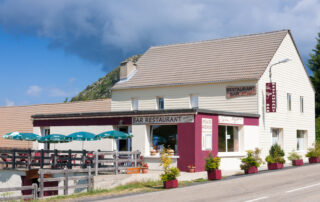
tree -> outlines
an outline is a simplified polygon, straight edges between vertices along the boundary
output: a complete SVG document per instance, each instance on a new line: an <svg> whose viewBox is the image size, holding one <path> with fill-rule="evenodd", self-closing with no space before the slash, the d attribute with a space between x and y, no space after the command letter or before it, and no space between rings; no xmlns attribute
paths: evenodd
<svg viewBox="0 0 320 202"><path fill-rule="evenodd" d="M311 80L315 89L316 92L315 97L315 106L316 116L317 118L320 114L320 33L318 33L317 43L315 49L312 50L313 53L310 54L310 58L308 62L309 63L308 65L310 69L313 73L312 77L311 75Z"/></svg>

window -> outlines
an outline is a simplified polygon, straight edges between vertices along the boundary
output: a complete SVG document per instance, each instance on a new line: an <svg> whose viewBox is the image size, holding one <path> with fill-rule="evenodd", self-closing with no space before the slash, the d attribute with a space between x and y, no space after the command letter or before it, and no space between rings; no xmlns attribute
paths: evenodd
<svg viewBox="0 0 320 202"><path fill-rule="evenodd" d="M132 151L132 146L131 142L132 142L131 138L127 139L117 139L116 142L117 147L117 151ZM131 133L132 131L131 132L131 127L129 126L120 126L116 127L116 130L118 130L125 133Z"/></svg>
<svg viewBox="0 0 320 202"><path fill-rule="evenodd" d="M297 130L297 150L305 150L307 146L306 147L307 143L307 132L303 130Z"/></svg>
<svg viewBox="0 0 320 202"><path fill-rule="evenodd" d="M221 124L218 128L218 142L219 152L238 152L239 150L239 128L234 126L221 126Z"/></svg>
<svg viewBox="0 0 320 202"><path fill-rule="evenodd" d="M138 110L138 99L134 98L132 100L132 110Z"/></svg>
<svg viewBox="0 0 320 202"><path fill-rule="evenodd" d="M287 95L287 105L288 111L291 111L291 95L289 92Z"/></svg>
<svg viewBox="0 0 320 202"><path fill-rule="evenodd" d="M152 125L151 127L150 125L151 131L151 138L150 138L152 141L153 149L157 150L160 153L163 149L164 148L169 148L174 150L176 155L177 153L177 125Z"/></svg>
<svg viewBox="0 0 320 202"><path fill-rule="evenodd" d="M198 96L194 95L191 95L190 98L191 108L198 108Z"/></svg>
<svg viewBox="0 0 320 202"><path fill-rule="evenodd" d="M282 130L278 128L274 128L270 129L272 130L272 145L278 144L278 145L282 146Z"/></svg>
<svg viewBox="0 0 320 202"><path fill-rule="evenodd" d="M303 113L304 111L304 97L302 96L300 96L300 112Z"/></svg>
<svg viewBox="0 0 320 202"><path fill-rule="evenodd" d="M158 97L157 100L157 104L158 110L163 110L164 108L164 98L162 97Z"/></svg>

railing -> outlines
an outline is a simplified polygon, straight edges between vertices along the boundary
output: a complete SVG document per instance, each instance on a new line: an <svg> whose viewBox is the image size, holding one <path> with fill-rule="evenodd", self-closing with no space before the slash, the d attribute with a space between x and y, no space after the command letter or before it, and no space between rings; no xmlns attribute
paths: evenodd
<svg viewBox="0 0 320 202"><path fill-rule="evenodd" d="M121 171L128 167L137 167L141 153L138 151L128 152L106 151L97 151L97 152L82 150L83 151L65 150L18 150L14 149L12 150L0 150L0 157L2 161L0 164L5 164L7 168L17 169L18 168L25 168L29 169L33 168L48 169L71 169L76 167L79 168L85 168L90 167L95 168L95 172L97 176L99 171L111 171L117 174Z"/></svg>
<svg viewBox="0 0 320 202"><path fill-rule="evenodd" d="M88 191L92 189L92 170L90 167L86 169L58 170L48 170L40 169L39 172L39 197L43 199L45 191L57 191L62 189L65 196L69 194L69 189L71 189L86 188ZM46 187L44 186L45 182L61 182L59 181L64 181L63 186L59 186L59 183L57 186L51 187ZM61 177L55 177L45 178L46 175L53 175L51 174L60 175L58 174L64 175ZM75 174L78 173L82 173L86 174L82 176L70 176L71 174ZM76 184L74 185L69 185L69 180L74 180L72 181ZM79 180L85 180L88 182L79 184Z"/></svg>
<svg viewBox="0 0 320 202"><path fill-rule="evenodd" d="M14 187L10 188L0 188L0 193L2 193L0 197L0 201L9 201L18 200L33 199L37 199L37 192L38 188L37 184L34 184L31 186ZM23 191L29 191L32 190L32 194L30 195L10 196L10 192Z"/></svg>

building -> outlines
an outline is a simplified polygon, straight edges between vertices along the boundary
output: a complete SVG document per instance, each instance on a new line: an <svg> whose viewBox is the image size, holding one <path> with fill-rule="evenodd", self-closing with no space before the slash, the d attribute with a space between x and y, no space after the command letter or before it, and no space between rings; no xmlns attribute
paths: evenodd
<svg viewBox="0 0 320 202"><path fill-rule="evenodd" d="M33 123L31 119L31 115L44 113L48 114L59 113L74 113L102 111L110 111L111 105L110 99L103 99L99 100L80 102L62 103L52 104L45 104L25 106L0 107L0 135L1 133L0 142L0 148L19 148L23 149L32 147L32 143L23 141L15 141L3 139L2 136L7 133L16 131L29 133L33 133ZM47 134L50 131L46 131Z"/></svg>
<svg viewBox="0 0 320 202"><path fill-rule="evenodd" d="M245 156L245 151L257 147L262 149L262 157L266 156L271 146L276 143L280 144L286 153L296 150L301 154L305 154L307 148L315 142L315 93L293 39L289 29L272 32L212 40L163 46L151 47L140 59L136 65L129 62L121 65L120 80L112 89L111 112L92 113L54 114L56 115L40 114L32 116L34 121L34 129L37 133L47 126L53 131L68 133L81 127L91 132L98 132L107 129L116 129L127 132L132 132L134 136L131 140L110 141L101 149L140 150L153 169L158 167L159 155L151 156L151 150L160 150L164 147L169 147L175 151L175 159L180 170L187 170L187 165L194 164L197 171L204 171L204 159L210 152L222 158L221 169L239 169L240 158Z"/></svg>

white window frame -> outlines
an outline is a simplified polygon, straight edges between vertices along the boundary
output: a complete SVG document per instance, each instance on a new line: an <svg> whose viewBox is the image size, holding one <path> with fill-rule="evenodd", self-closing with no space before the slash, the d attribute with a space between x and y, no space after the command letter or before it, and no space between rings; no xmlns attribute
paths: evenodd
<svg viewBox="0 0 320 202"><path fill-rule="evenodd" d="M208 118L202 118L202 132L201 130L202 136L202 151L212 151L212 138L213 128L212 119ZM206 124L206 127L203 127L203 124Z"/></svg>
<svg viewBox="0 0 320 202"><path fill-rule="evenodd" d="M131 101L132 101L131 105L131 109L134 111L138 110L139 108L139 100L136 98L132 98Z"/></svg>
<svg viewBox="0 0 320 202"><path fill-rule="evenodd" d="M164 103L165 105L164 101L164 97L157 97L157 109L160 110L164 110ZM163 104L162 108L160 105L160 100L162 100Z"/></svg>
<svg viewBox="0 0 320 202"><path fill-rule="evenodd" d="M302 96L300 96L300 112L303 113L304 113L304 97Z"/></svg>
<svg viewBox="0 0 320 202"><path fill-rule="evenodd" d="M221 126L226 127L225 130L225 151L223 152L218 152L221 154L240 153L241 151L241 141L242 137L241 132L241 126L233 125L218 125ZM233 129L234 135L236 131L237 133L238 147L238 151L228 151L228 139L229 141L228 136L229 136L228 132L227 127L233 127ZM236 140L235 137L234 140ZM219 140L218 143L219 145ZM238 129L235 129L236 128ZM219 137L219 134L218 135Z"/></svg>
<svg viewBox="0 0 320 202"><path fill-rule="evenodd" d="M297 151L305 151L307 148L307 140L308 142L307 135L307 130L297 130L297 137L296 135L297 141ZM303 136L299 138L298 136L300 132L300 137L301 135Z"/></svg>
<svg viewBox="0 0 320 202"><path fill-rule="evenodd" d="M292 94L291 93L287 93L287 109L288 111L292 111Z"/></svg>
<svg viewBox="0 0 320 202"><path fill-rule="evenodd" d="M271 143L272 145L277 144L281 147L283 147L283 129L281 128L271 128ZM276 139L273 135L274 133L274 131L275 131L277 135ZM277 139L276 141L274 140Z"/></svg>
<svg viewBox="0 0 320 202"><path fill-rule="evenodd" d="M199 96L197 95L190 95L190 104L191 108L198 108L199 106Z"/></svg>

